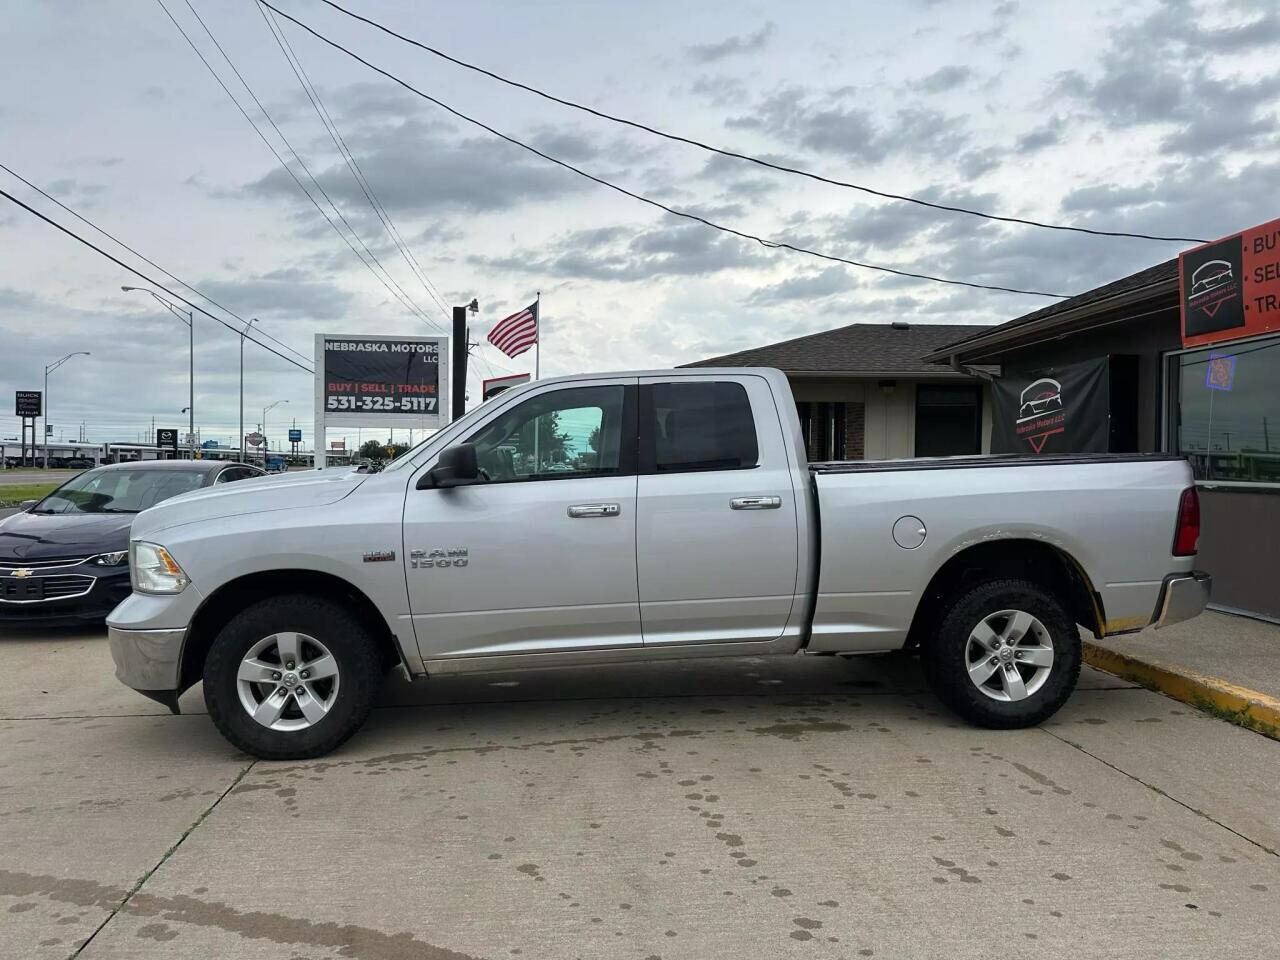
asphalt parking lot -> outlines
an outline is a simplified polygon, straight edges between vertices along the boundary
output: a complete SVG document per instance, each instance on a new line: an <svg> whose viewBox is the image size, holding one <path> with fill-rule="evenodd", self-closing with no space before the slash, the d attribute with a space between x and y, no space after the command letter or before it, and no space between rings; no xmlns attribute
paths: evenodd
<svg viewBox="0 0 1280 960"><path fill-rule="evenodd" d="M328 759L299 763L252 762L219 739L193 690L176 718L117 684L100 633L0 637L0 956L30 958L475 958L1034 957L1274 956L1280 920L1280 744L1086 667L1081 690L1055 720L1038 729L998 733L963 727L924 692L915 663L906 658L725 660L390 684L368 727Z"/></svg>

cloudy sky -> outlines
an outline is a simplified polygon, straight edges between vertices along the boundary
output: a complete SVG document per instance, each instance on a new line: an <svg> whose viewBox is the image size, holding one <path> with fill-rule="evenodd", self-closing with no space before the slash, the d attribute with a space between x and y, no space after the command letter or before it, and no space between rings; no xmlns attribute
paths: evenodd
<svg viewBox="0 0 1280 960"><path fill-rule="evenodd" d="M900 0L896 2L563 2L435 4L349 0L352 8L414 38L554 93L688 136L888 191L1014 216L1116 230L1212 238L1276 217L1280 17L1272 0L1062 3L1039 0ZM6 45L0 73L0 161L309 359L314 332L426 334L447 321L351 175L252 0L190 1L346 221L399 286L384 285L319 213L190 49L157 0L2 0ZM584 180L446 114L282 20L299 60L417 263L447 305L479 298L474 338L543 291L545 373L671 365L857 321L1001 323L1050 301L895 278L766 248L670 216ZM277 5L452 107L625 188L745 231L859 260L977 282L1072 294L1176 255L1182 245L1054 232L941 213L769 171L652 137L509 89L396 41L313 0L277 0ZM41 385L44 365L73 350L86 350L50 377L51 422L68 436L131 440L151 425L181 426L187 391L186 328L144 296L118 290L140 281L0 197L0 397ZM204 437L231 440L237 430L238 336L196 314L196 412ZM273 437L295 416L310 438L313 388L309 374L250 344L246 351L246 421L256 424L265 403L288 400L271 414ZM183 0L163 1L283 156L289 155ZM482 376L532 368L533 352L512 361L485 345L472 363L472 397ZM0 170L1 188L100 243L89 229ZM298 164L292 169L347 233ZM161 279L159 272L107 243L112 252Z"/></svg>

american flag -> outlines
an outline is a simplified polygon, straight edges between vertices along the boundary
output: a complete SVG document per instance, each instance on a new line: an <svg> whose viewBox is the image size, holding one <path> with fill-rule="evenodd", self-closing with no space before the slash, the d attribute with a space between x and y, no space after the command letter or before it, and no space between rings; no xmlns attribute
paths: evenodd
<svg viewBox="0 0 1280 960"><path fill-rule="evenodd" d="M503 319L492 328L487 337L488 341L508 356L514 357L526 351L538 341L538 308L540 304L536 301L524 309Z"/></svg>

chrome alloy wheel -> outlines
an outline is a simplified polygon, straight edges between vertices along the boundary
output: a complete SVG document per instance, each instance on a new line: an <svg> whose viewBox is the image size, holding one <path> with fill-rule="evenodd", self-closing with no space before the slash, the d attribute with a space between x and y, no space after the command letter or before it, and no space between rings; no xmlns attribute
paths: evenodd
<svg viewBox="0 0 1280 960"><path fill-rule="evenodd" d="M241 705L256 722L272 730L287 732L307 729L325 717L336 701L339 688L339 671L337 662L325 646L310 635L292 632L282 632L262 638L245 653L237 672L237 690Z"/></svg>
<svg viewBox="0 0 1280 960"><path fill-rule="evenodd" d="M1008 702L1024 700L1034 694L1044 685L1051 671L1054 657L1052 640L1048 631L1039 619L1024 611L1016 610L1002 610L986 616L971 632L966 647L966 662L969 678L983 694L995 700Z"/></svg>

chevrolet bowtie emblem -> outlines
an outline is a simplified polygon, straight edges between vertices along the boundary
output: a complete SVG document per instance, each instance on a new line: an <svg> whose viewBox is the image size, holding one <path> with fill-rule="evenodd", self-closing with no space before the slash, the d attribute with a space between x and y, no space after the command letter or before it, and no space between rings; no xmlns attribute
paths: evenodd
<svg viewBox="0 0 1280 960"><path fill-rule="evenodd" d="M25 578L30 576L34 573L31 569L25 568L19 568L12 572L11 576L17 578Z"/></svg>

